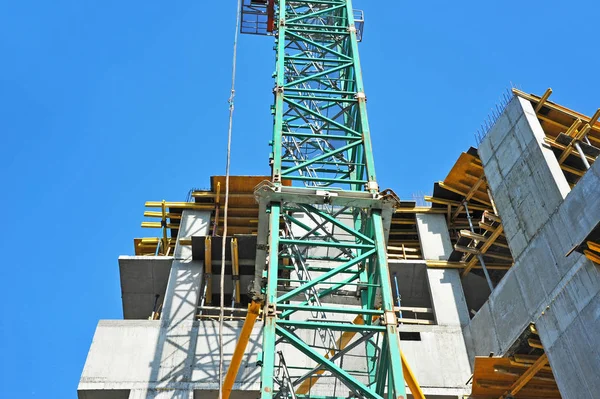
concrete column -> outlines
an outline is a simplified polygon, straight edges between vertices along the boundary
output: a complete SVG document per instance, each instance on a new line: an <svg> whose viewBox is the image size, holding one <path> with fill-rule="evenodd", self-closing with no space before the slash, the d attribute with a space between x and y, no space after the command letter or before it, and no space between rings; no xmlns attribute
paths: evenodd
<svg viewBox="0 0 600 399"><path fill-rule="evenodd" d="M438 325L466 326L470 320L467 306L462 287L459 271L451 269L434 269L428 268L427 271L428 280L436 321Z"/></svg>
<svg viewBox="0 0 600 399"><path fill-rule="evenodd" d="M449 236L447 224L444 216L439 214L418 214L416 215L419 238L424 259L429 260L447 260L453 249L451 241Z"/></svg>
<svg viewBox="0 0 600 399"><path fill-rule="evenodd" d="M469 321L469 316L458 270L440 269L427 269L428 284L436 320L438 325L465 326ZM429 260L447 260L453 249L449 234L445 217L439 214L416 214L418 232L424 259Z"/></svg>
<svg viewBox="0 0 600 399"><path fill-rule="evenodd" d="M172 325L184 320L193 321L196 313L196 308L199 302L200 292L202 286L203 266L203 261L193 261L191 246L183 246L177 243L166 292L161 320L163 325ZM206 236L209 232L210 212L190 210L184 210L179 231L178 238L188 238L192 236Z"/></svg>
<svg viewBox="0 0 600 399"><path fill-rule="evenodd" d="M502 221L509 246L515 259L518 257L532 238L546 222L571 190L568 183L551 149L544 141L545 135L530 102L519 97L514 97L481 144L478 151L483 165L486 178Z"/></svg>

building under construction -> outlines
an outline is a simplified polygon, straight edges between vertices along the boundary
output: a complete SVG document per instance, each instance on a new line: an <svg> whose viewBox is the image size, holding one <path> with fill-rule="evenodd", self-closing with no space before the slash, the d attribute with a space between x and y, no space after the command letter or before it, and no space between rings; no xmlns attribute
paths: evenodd
<svg viewBox="0 0 600 399"><path fill-rule="evenodd" d="M511 89L483 129L478 146L461 153L443 181L433 183L432 195L424 198L428 205L403 200L377 184L359 56L364 19L349 0L243 0L238 24L240 33L265 35L265 47L275 42L273 133L263 135L272 148L270 166L263 176L206 176L210 189L192 191L185 202L147 201L142 226L155 230L147 237L133 239L134 254L118 257L124 320L99 321L78 388L79 399L225 398L524 398L599 398L600 386L600 165L594 162L600 153L600 110L589 117L550 101L551 89L538 96Z"/></svg>

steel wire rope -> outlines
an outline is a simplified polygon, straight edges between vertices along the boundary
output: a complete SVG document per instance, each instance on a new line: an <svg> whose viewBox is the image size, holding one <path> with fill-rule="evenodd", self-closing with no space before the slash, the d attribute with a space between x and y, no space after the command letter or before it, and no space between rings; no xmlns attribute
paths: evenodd
<svg viewBox="0 0 600 399"><path fill-rule="evenodd" d="M236 11L236 21L234 37L233 49L232 72L230 96L228 100L229 108L229 119L227 145L225 187L224 220L223 226L221 260L220 281L220 300L219 325L219 399L223 399L223 368L224 346L223 338L224 316L224 291L225 269L226 244L228 221L229 189L231 149L234 104L235 90L235 85L237 58L237 46L240 27L242 0L238 0Z"/></svg>

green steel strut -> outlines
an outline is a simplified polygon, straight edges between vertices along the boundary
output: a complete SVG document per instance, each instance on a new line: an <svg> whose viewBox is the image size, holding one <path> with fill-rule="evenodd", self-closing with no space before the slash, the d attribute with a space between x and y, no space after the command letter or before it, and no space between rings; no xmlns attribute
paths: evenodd
<svg viewBox="0 0 600 399"><path fill-rule="evenodd" d="M274 120L270 159L272 170L271 180L260 185L254 190L260 206L254 299L264 303L263 350L261 364L261 395L262 399L316 397L339 398L406 398L398 331L386 251L386 238L397 197L380 192L376 178L358 46L363 26L362 13L353 9L351 0L243 0L241 33L274 35L276 43L276 64L273 113Z"/></svg>

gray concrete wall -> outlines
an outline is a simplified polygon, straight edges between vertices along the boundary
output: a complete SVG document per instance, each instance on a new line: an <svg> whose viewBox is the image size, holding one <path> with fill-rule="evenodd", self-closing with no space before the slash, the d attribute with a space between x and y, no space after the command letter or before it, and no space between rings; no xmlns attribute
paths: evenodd
<svg viewBox="0 0 600 399"><path fill-rule="evenodd" d="M449 236L447 224L444 215L436 214L416 214L417 226L421 248L423 254L423 258L427 260L447 260L453 249L451 241Z"/></svg>
<svg viewBox="0 0 600 399"><path fill-rule="evenodd" d="M570 191L554 155L542 143L543 133L529 102L515 97L481 145L480 154L492 193L504 225L509 245L515 259L515 264L496 288L488 300L463 331L472 362L474 355L486 356L491 352L500 355L504 354L530 323L536 323L563 398L595 398L600 386L597 373L600 368L600 333L600 273L597 266L578 253L565 256L576 243L583 239L600 219L600 163L596 163Z"/></svg>
<svg viewBox="0 0 600 399"><path fill-rule="evenodd" d="M431 296L436 322L440 325L467 325L470 319L464 294L458 270L446 269L430 269L427 272L428 290ZM424 260L447 260L453 249L449 234L445 216L438 214L416 214L417 228Z"/></svg>
<svg viewBox="0 0 600 399"><path fill-rule="evenodd" d="M171 329L170 338L161 352L155 347L164 332L159 321L131 320L103 320L98 325L78 389L80 398L97 399L108 391L116 395L128 390L132 391L129 399L148 398L190 398L195 393L204 397L216 397L218 388L218 362L219 356L218 321L182 322ZM420 332L422 341L401 341L402 349L425 393L429 395L461 395L469 393L465 384L471 373L460 326L419 326L401 325L398 330L408 332ZM258 392L260 387L260 368L256 365L261 355L262 325L258 324L254 329L233 391ZM242 325L241 321L226 321L224 331L224 370L228 368ZM303 360L305 366L315 366L304 356L298 356L298 352L286 347L284 351L286 359ZM316 395L332 393L327 379L323 378L311 392ZM349 355L344 362L354 362L357 369L364 367L365 358L356 356L353 360ZM316 338L304 331L301 337L306 341Z"/></svg>
<svg viewBox="0 0 600 399"><path fill-rule="evenodd" d="M422 389L428 398L432 395L454 395L458 396L470 394L470 388L466 384L471 374L471 370L462 332L460 326L425 326L399 325L399 332L420 332L421 341L411 341L401 340L401 348Z"/></svg>
<svg viewBox="0 0 600 399"><path fill-rule="evenodd" d="M181 246L178 241L175 248L173 261L168 282L161 319L163 326L172 325L184 320L194 320L201 292L203 277L203 261L192 261L192 251L191 246ZM182 216L178 238L189 238L193 236L205 236L209 233L210 217L210 212L190 210L184 210Z"/></svg>
<svg viewBox="0 0 600 399"><path fill-rule="evenodd" d="M162 338L166 333L165 328L161 328L160 321L126 320L119 321L103 320L98 325L82 375L78 389L80 398L97 398L90 395L97 391L108 390L132 390L132 398L186 398L196 390L218 390L218 362L219 356L218 321L206 321L199 322L183 321L169 328L168 339L163 342ZM255 365L260 353L261 329L256 327L251 337L247 353L244 357L234 390L258 391L260 383L260 368ZM243 322L226 320L224 330L224 366L227 370Z"/></svg>
<svg viewBox="0 0 600 399"><path fill-rule="evenodd" d="M484 167L485 175L499 213L502 219L505 234L514 258L518 258L533 237L546 222L550 216L562 202L570 190L569 186L551 149L544 141L544 132L530 103L518 97L514 97L480 145L479 154Z"/></svg>
<svg viewBox="0 0 600 399"><path fill-rule="evenodd" d="M78 389L79 397L88 399L115 398L142 399L217 397L218 387L219 343L217 321L195 321L195 315L202 285L203 262L192 261L191 249L177 245L175 250L166 291L162 319L158 321L139 320L101 321L97 328ZM435 310L438 325L430 326L401 325L399 329L405 332L420 332L421 341L402 341L401 345L425 393L433 397L440 395L457 396L467 394L468 389L465 384L471 373L461 326L469 320L458 274L456 270L428 270L422 260L418 265L391 261L390 270L398 273L401 286L416 288L411 294L418 303ZM262 325L259 321L254 329L234 386L234 393L239 397L260 391L260 368L257 364L262 355ZM446 258L451 246L444 218L422 216L420 228L430 254L437 259ZM184 211L179 237L202 236L207 234L210 214L204 212ZM226 321L224 343L224 371L228 368L242 325L242 321ZM304 367L316 367L315 363L290 346L284 346L282 350L289 366ZM354 370L366 370L367 362L361 347L344 355L344 365ZM332 395L334 391L330 378L321 378L310 392L314 395ZM317 331L304 330L296 332L304 341L318 343L322 339ZM345 306L359 306L358 299L353 296L346 296L333 301ZM294 317L306 319L315 316L299 311ZM127 262L148 262L146 258L140 259L128 258ZM355 316L347 315L343 321L351 321ZM337 386L338 393L345 388ZM335 232L337 238L341 233Z"/></svg>

